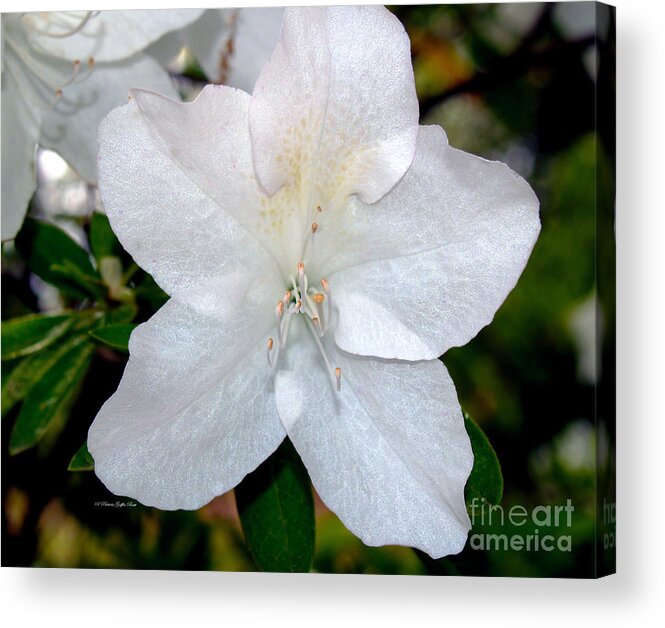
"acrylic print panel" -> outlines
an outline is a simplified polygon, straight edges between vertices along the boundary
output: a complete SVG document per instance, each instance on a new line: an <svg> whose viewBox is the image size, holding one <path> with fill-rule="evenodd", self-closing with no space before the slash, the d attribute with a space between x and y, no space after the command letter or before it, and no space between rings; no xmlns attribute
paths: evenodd
<svg viewBox="0 0 665 628"><path fill-rule="evenodd" d="M615 526L614 471L614 10L604 4L555 3L46 12L2 14L2 263L3 565L43 567L556 577L597 577L614 571Z"/></svg>

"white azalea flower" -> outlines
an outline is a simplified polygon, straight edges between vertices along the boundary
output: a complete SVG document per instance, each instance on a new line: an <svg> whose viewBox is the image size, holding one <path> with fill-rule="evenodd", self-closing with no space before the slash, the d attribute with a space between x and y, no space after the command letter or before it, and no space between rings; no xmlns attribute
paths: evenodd
<svg viewBox="0 0 665 628"><path fill-rule="evenodd" d="M47 12L2 15L2 240L13 238L21 225L30 199L35 189L34 155L37 142L60 153L81 176L91 183L96 181L96 160L97 128L102 118L114 107L126 102L129 87L140 87L157 90L168 95L177 96L168 75L158 63L140 51L167 32L190 23L201 14L201 10L176 10L172 11Z"/></svg>
<svg viewBox="0 0 665 628"><path fill-rule="evenodd" d="M520 275L539 231L538 202L528 184L505 166L450 148L440 127L418 127L418 110L407 35L398 21L383 7L287 8L280 40L252 95L224 86L208 86L194 103L183 104L142 91L129 104L112 112L100 126L100 193L115 232L136 261L172 296L164 307L131 335L129 362L117 392L104 405L90 429L88 444L99 477L111 491L163 509L195 509L230 489L271 454L287 434L298 451L322 500L368 545L399 544L417 547L436 557L462 550L470 526L462 493L474 460L453 383L438 356L451 346L465 343L487 324Z"/></svg>

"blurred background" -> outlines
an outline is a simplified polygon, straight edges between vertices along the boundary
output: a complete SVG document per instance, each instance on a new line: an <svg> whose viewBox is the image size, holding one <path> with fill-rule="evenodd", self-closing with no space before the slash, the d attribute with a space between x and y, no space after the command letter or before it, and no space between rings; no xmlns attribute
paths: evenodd
<svg viewBox="0 0 665 628"><path fill-rule="evenodd" d="M574 503L573 552L478 551L468 546L458 557L430 561L408 548L367 548L321 502L316 502L316 548L313 571L347 573L578 576L592 576L597 539L597 495L610 490L612 472L614 340L613 287L613 207L614 153L613 126L612 19L589 3L529 3L391 7L410 35L422 124L441 124L454 147L506 163L530 182L541 202L542 232L523 276L490 325L465 347L454 349L442 357L457 387L461 405L485 431L499 458L504 476L503 506ZM67 470L100 406L117 387L127 358L125 353L97 345L61 414L36 445L10 456L8 446L21 403L8 403L5 385L21 360L3 362L2 455L3 565L21 566L254 571L254 564L244 542L232 493L223 495L198 512L160 512L124 499L121 508L91 472ZM29 212L59 226L88 249L93 211L102 211L96 191L79 178L56 153L38 150L38 186ZM32 274L24 248L4 243L2 254L2 321L33 312L56 311L72 303L72 295ZM148 319L167 297L121 252L128 287L135 291L135 323ZM202 71L183 50L170 67L184 98L191 100L207 81ZM597 232L606 238L607 250L595 250Z"/></svg>

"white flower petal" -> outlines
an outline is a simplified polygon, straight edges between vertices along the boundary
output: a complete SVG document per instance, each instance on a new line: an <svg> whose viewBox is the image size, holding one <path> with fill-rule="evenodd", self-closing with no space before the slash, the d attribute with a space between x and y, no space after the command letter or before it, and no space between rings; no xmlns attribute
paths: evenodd
<svg viewBox="0 0 665 628"><path fill-rule="evenodd" d="M464 502L464 487L473 464L473 457L454 386L443 364L437 360L417 363L391 362L337 353L333 361L343 370L341 392L335 392L311 338L303 336L297 345L289 348L289 369L278 372L275 381L277 408L287 433L298 451L321 498L340 518L347 528L369 545L399 544L420 548L435 558L462 551L470 525Z"/></svg>
<svg viewBox="0 0 665 628"><path fill-rule="evenodd" d="M398 20L382 6L355 6L323 8L289 8L285 10L281 39L256 84L250 109L250 121L256 170L262 184L270 195L286 184L297 184L301 189L301 201L314 207L319 203L327 209L336 200L357 192L366 202L374 202L383 196L403 175L413 158L417 131L418 111L408 37Z"/></svg>
<svg viewBox="0 0 665 628"><path fill-rule="evenodd" d="M182 30L167 33L155 42L149 45L143 52L153 58L162 65L166 66L174 61L183 48L184 44L182 40Z"/></svg>
<svg viewBox="0 0 665 628"><path fill-rule="evenodd" d="M229 69L226 84L239 88L251 93L261 71L268 61L278 41L281 32L284 7L274 7L252 8L248 7L239 10L235 29L235 35L233 41L233 53L229 61Z"/></svg>
<svg viewBox="0 0 665 628"><path fill-rule="evenodd" d="M269 200L260 189L254 171L248 122L249 95L227 86L206 86L194 103L177 103L153 94L140 91L134 94L136 102L148 122L152 143L168 154L173 164L242 226L255 240L255 247L260 243L266 253L273 256L272 266L281 269L285 276L294 271L300 255L286 253L301 244L301 239L292 237L292 230L281 223L294 211L290 190L284 190Z"/></svg>
<svg viewBox="0 0 665 628"><path fill-rule="evenodd" d="M359 221L349 244L360 243L354 252L349 246L330 265L339 267L356 263L329 276L340 316L335 338L339 348L356 354L412 360L436 358L451 347L465 344L489 323L521 275L539 233L538 201L529 184L502 163L488 161L449 147L442 131L437 127L421 127L418 150L412 166L392 192L374 206L355 207Z"/></svg>
<svg viewBox="0 0 665 628"><path fill-rule="evenodd" d="M36 186L36 182L34 166L35 152L39 131L40 112L32 107L21 97L15 78L9 71L5 70L2 75L1 108L2 124L1 143L2 159L1 163L2 181L1 191L2 217L1 237L3 241L14 238L20 228L27 211L28 205Z"/></svg>
<svg viewBox="0 0 665 628"><path fill-rule="evenodd" d="M202 286L194 294L181 294L181 298L194 299L195 307L174 297L147 322L133 332L130 342L130 358L118 390L103 406L90 429L88 447L95 461L95 471L110 491L162 509L196 509L235 486L277 448L285 434L276 411L273 384L274 371L267 365L264 346L266 333L272 322L272 308L261 300L266 291L249 284L243 274L232 274Z"/></svg>
<svg viewBox="0 0 665 628"><path fill-rule="evenodd" d="M176 33L167 34L147 50L149 54L165 64L172 59L182 46L186 45L204 71L209 80L214 83L224 84L251 92L263 66L267 63L279 37L284 9L273 7L254 8L246 7L241 9L211 9L204 11L201 17Z"/></svg>
<svg viewBox="0 0 665 628"><path fill-rule="evenodd" d="M89 77L82 82L65 87L57 105L45 112L41 140L42 145L59 153L83 178L92 183L96 183L97 130L102 119L112 108L126 103L131 87L153 90L170 97L177 98L178 94L167 72L155 61L146 55L140 54L119 62L98 64Z"/></svg>
<svg viewBox="0 0 665 628"><path fill-rule="evenodd" d="M91 57L98 62L119 60L130 56L142 50L168 32L181 28L197 19L202 13L202 9L178 9L176 10L119 10L103 11L89 19L78 32L66 37L61 35L81 25L86 15L85 11L76 12L76 15L53 12L28 13L23 18L32 46L37 50L61 58L73 61L77 59L84 61Z"/></svg>
<svg viewBox="0 0 665 628"><path fill-rule="evenodd" d="M140 266L152 274L160 285L169 293L220 273L243 269L261 275L276 267L261 244L235 217L239 214L256 210L256 186L252 172L246 116L247 95L231 88L217 86L204 89L204 94L219 92L218 107L199 117L196 104L177 103L154 94L140 93L127 105L111 112L100 125L99 186L101 197L115 233ZM213 198L200 184L201 180L182 167L179 159L189 155L212 162L216 176ZM182 111L191 121L189 137L176 128L168 129L168 123L178 123L168 113L175 110ZM149 114L137 106L137 97L144 106L155 105ZM200 146L196 141L206 133L213 139ZM155 125L168 134L164 138L155 132ZM215 153L206 152L213 140L217 148ZM166 117L153 120L151 114ZM217 125L209 126L214 119Z"/></svg>
<svg viewBox="0 0 665 628"><path fill-rule="evenodd" d="M236 10L226 9L207 9L201 17L180 32L181 40L189 49L202 68L209 80L216 83L227 83L221 79L223 71L224 61L228 56L227 46L232 36L233 30L232 23Z"/></svg>

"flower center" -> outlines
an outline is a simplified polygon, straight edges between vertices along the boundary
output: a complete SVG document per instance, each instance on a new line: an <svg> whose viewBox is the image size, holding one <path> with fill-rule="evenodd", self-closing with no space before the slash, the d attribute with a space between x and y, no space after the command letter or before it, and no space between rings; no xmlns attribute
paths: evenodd
<svg viewBox="0 0 665 628"><path fill-rule="evenodd" d="M337 391L341 390L341 369L332 365L321 340L331 326L333 314L331 292L327 279L322 278L320 282L321 287L320 291L309 285L304 263L300 262L297 266L297 275L290 275L289 280L291 287L277 303L275 310L277 343L272 336L267 340L267 358L269 366L274 368L277 364L279 358L280 350L286 348L291 320L296 315L301 315L315 342L324 362L333 386Z"/></svg>

